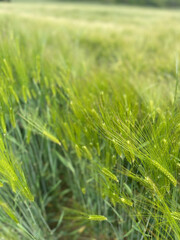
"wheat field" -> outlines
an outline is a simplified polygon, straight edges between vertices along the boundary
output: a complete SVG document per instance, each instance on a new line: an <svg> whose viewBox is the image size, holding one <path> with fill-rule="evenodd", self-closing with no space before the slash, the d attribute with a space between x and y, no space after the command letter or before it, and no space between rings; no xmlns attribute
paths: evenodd
<svg viewBox="0 0 180 240"><path fill-rule="evenodd" d="M72 3L0 3L0 188L0 240L150 240L180 240L180 105L179 96L180 10L157 9L116 5Z"/></svg>

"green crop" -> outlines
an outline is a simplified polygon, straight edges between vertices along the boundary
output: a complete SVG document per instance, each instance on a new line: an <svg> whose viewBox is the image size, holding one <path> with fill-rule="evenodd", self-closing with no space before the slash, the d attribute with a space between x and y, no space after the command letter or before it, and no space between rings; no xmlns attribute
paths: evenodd
<svg viewBox="0 0 180 240"><path fill-rule="evenodd" d="M120 6L91 4L53 3L36 4L2 3L0 8L0 142L0 239L25 240L91 239L166 240L180 240L180 131L179 86L179 53L180 21L179 10L162 10Z"/></svg>

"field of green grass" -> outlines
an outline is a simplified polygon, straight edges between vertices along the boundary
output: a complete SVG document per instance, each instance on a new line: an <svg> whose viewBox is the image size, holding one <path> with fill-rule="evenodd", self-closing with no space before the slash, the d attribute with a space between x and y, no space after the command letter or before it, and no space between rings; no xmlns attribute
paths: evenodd
<svg viewBox="0 0 180 240"><path fill-rule="evenodd" d="M157 9L94 4L50 3L43 4L1 3L0 8L0 240L151 240L180 240L180 102L179 87L180 23L180 10L161 10Z"/></svg>

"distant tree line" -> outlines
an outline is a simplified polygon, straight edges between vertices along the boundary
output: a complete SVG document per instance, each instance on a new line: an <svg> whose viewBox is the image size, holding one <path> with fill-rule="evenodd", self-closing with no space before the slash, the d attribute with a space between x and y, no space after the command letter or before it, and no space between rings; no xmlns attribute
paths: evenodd
<svg viewBox="0 0 180 240"><path fill-rule="evenodd" d="M180 6L180 0L115 0L115 2L130 4L137 5L142 5L157 6L161 7L165 6L172 7Z"/></svg>
<svg viewBox="0 0 180 240"><path fill-rule="evenodd" d="M159 7L180 7L180 0L49 0L50 1L54 1L71 2L92 2L113 3L118 3L132 5L143 5ZM12 1L13 2L15 0L0 0L0 2L8 2ZM31 0L23 0L26 2L31 2Z"/></svg>
<svg viewBox="0 0 180 240"><path fill-rule="evenodd" d="M112 3L121 3L131 5L143 5L159 7L175 7L179 6L180 8L180 0L68 0L70 1L79 2L77 1L86 2L95 2ZM63 0L65 1L67 0Z"/></svg>

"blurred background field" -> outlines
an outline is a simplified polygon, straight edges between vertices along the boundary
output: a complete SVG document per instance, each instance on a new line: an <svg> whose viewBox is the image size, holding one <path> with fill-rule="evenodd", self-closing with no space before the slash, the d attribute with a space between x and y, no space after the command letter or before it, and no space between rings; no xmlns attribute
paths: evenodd
<svg viewBox="0 0 180 240"><path fill-rule="evenodd" d="M180 212L179 167L180 163L179 142L179 68L180 10L120 5L95 3L69 2L24 3L23 2L0 3L0 123L1 127L0 148L1 152L0 172L2 187L0 193L0 239L11 240L27 239L46 240L70 239L85 240L121 240L140 240L147 239L160 240L180 240ZM165 1L149 1L149 5L164 5Z"/></svg>
<svg viewBox="0 0 180 240"><path fill-rule="evenodd" d="M39 0L38 2L58 2L64 2L64 3L68 2L72 3L75 2L86 3L86 2L90 3L94 3L111 4L118 4L135 5L142 5L146 6L161 7L175 7L180 6L180 1L178 0ZM25 2L37 2L34 0L14 0L12 1Z"/></svg>

